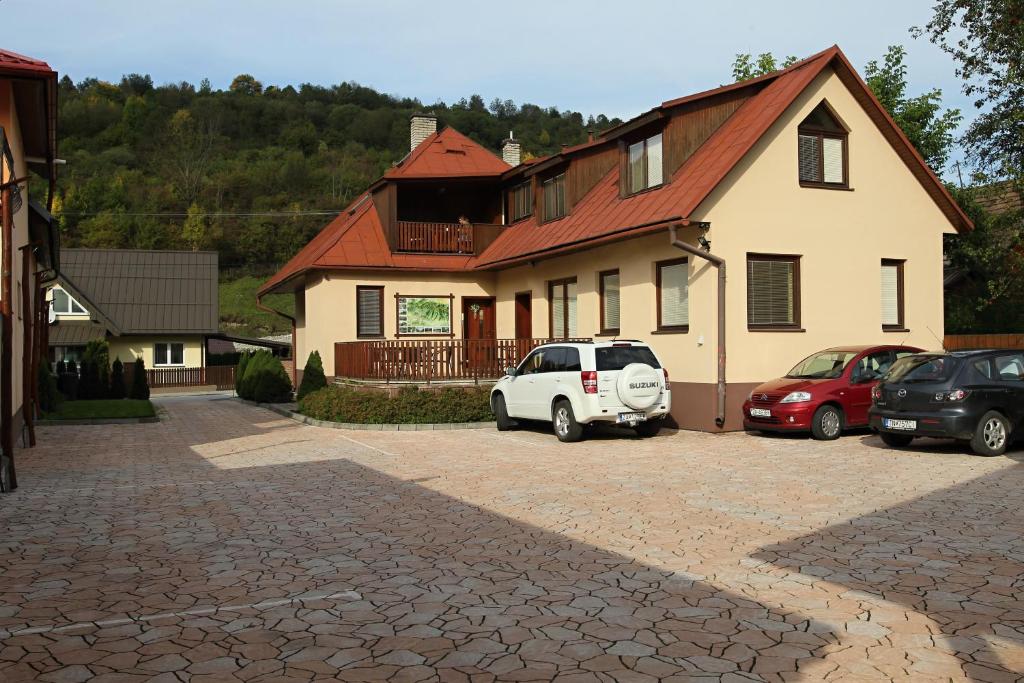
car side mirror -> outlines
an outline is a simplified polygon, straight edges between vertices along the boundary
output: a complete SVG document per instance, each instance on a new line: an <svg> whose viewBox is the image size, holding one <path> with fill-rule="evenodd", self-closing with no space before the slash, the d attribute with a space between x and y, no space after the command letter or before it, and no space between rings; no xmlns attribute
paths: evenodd
<svg viewBox="0 0 1024 683"><path fill-rule="evenodd" d="M512 377L516 376L517 372L516 368L511 366L505 369L505 374L510 377Z"/></svg>

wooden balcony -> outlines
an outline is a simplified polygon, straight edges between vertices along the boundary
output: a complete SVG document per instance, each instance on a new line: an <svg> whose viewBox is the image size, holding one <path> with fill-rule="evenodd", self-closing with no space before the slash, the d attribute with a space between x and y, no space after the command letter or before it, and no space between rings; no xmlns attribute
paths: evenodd
<svg viewBox="0 0 1024 683"><path fill-rule="evenodd" d="M388 340L341 342L335 343L335 377L382 382L399 381L427 382L442 381L474 381L500 378L507 367L516 365L536 346L553 340L539 338L529 339L516 339Z"/></svg>
<svg viewBox="0 0 1024 683"><path fill-rule="evenodd" d="M411 221L396 221L395 228L394 251L409 253L450 254L463 254L470 255L482 252L496 237L503 226L488 224L470 224Z"/></svg>

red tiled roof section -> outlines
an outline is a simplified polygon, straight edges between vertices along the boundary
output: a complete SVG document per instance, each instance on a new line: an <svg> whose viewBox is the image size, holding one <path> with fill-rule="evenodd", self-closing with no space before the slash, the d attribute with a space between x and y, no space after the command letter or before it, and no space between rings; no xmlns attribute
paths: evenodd
<svg viewBox="0 0 1024 683"><path fill-rule="evenodd" d="M386 172L383 177L387 179L497 176L509 170L510 166L493 153L459 132L452 128L446 128L429 136L422 142L400 163Z"/></svg>
<svg viewBox="0 0 1024 683"><path fill-rule="evenodd" d="M11 51L0 49L0 71L7 72L22 72L45 76L50 75L54 73L48 64L44 61L19 54Z"/></svg>

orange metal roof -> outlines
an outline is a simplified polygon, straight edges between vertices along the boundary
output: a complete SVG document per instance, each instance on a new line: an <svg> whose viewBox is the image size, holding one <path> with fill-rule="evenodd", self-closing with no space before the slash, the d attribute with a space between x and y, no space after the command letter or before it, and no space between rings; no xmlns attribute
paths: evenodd
<svg viewBox="0 0 1024 683"><path fill-rule="evenodd" d="M740 106L680 168L663 187L627 198L619 197L619 168L613 168L580 200L566 217L541 224L535 216L511 225L480 255L468 256L391 254L371 201L364 201L356 212L338 217L260 290L263 294L309 268L395 268L429 270L495 269L605 242L664 229L667 222L683 222L728 174L794 100L827 66L832 65L894 146L906 164L958 229L970 230L973 225L854 70L836 45L787 68L756 79L762 88ZM661 107L669 108L741 87L735 84L665 103ZM405 162L411 168L420 156L415 151ZM561 152L565 153L601 143L597 141Z"/></svg>
<svg viewBox="0 0 1024 683"><path fill-rule="evenodd" d="M0 70L7 72L20 72L27 73L39 76L47 76L55 74L48 64L44 61L26 56L7 50L0 49Z"/></svg>
<svg viewBox="0 0 1024 683"><path fill-rule="evenodd" d="M493 153L454 129L449 127L430 135L422 142L404 159L384 174L384 179L467 177L496 176L508 170L510 166Z"/></svg>

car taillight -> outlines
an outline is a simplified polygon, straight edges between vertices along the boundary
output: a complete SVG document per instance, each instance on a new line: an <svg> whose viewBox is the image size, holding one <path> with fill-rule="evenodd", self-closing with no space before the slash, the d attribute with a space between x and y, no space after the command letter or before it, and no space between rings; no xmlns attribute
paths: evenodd
<svg viewBox="0 0 1024 683"><path fill-rule="evenodd" d="M880 385L874 385L871 390L871 394L872 400L877 401L881 400L882 396L882 391Z"/></svg>
<svg viewBox="0 0 1024 683"><path fill-rule="evenodd" d="M936 402L948 401L955 402L964 400L969 395L970 390L956 389L944 392L937 392L934 397Z"/></svg>
<svg viewBox="0 0 1024 683"><path fill-rule="evenodd" d="M598 373L595 371L581 371L581 380L584 392L587 394L594 394L598 393Z"/></svg>
<svg viewBox="0 0 1024 683"><path fill-rule="evenodd" d="M669 373L667 369L663 368L663 369L665 384L666 389L669 385Z"/></svg>

